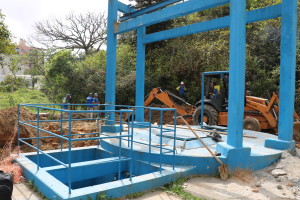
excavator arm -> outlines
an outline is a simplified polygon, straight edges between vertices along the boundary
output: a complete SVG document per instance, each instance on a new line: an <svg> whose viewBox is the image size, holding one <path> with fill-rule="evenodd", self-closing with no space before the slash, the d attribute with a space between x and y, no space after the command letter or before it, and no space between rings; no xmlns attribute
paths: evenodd
<svg viewBox="0 0 300 200"><path fill-rule="evenodd" d="M170 95L175 96L175 95L167 91L162 91L161 88L153 88L151 92L147 95L144 102L144 106L146 107L150 105L153 101L155 99L157 99L163 103L170 108L175 108L177 111L177 113L183 116L188 115L192 115L195 109L192 105L187 103L183 100L180 98L176 96L176 97L184 102L188 105L188 109L186 110L180 106L175 103L171 98Z"/></svg>

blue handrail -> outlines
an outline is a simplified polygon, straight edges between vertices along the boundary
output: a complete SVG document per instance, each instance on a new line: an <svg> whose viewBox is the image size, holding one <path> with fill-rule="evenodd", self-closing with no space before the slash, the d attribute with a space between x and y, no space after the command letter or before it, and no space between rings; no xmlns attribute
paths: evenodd
<svg viewBox="0 0 300 200"><path fill-rule="evenodd" d="M71 174L72 166L72 143L76 141L94 140L98 140L98 148L102 139L106 139L115 138L119 139L118 152L118 158L112 162L119 162L118 173L118 179L121 180L121 162L127 159L130 163L130 181L132 180L133 172L133 145L136 144L149 145L149 156L150 156L152 148L158 148L160 153L160 172L162 172L162 155L168 153L173 153L175 159L176 139L176 109L168 108L159 108L147 107L150 111L149 124L140 123L139 126L149 128L149 142L140 142L134 140L134 120L134 115L136 108L140 108L142 107L131 106L115 105L116 108L120 108L120 110L67 110L59 108L54 108L52 107L64 105L65 104L18 104L18 146L20 142L36 150L37 152L37 169L40 170L40 155L42 154L67 168L68 190L70 195L72 191L72 172ZM89 120L97 120L98 127L100 122L101 121L112 121L105 118L95 117L97 118L73 119L72 117L74 113L119 113L120 120L114 120L113 122L117 124L121 127L126 123L128 126L128 131L124 133L120 127L119 135L109 135L98 132L92 133L84 133L80 134L72 133L72 121ZM67 141L68 156L67 163L63 163L54 157L46 153L40 149L40 139L59 138L60 142L60 149L62 152L63 144L63 140ZM27 107L35 108L37 113L36 120L32 120L22 121L20 115L22 106ZM162 126L163 122L163 114L165 111L174 112L174 129L170 128L166 128ZM172 149L163 147L162 142L163 132L174 132L174 145ZM36 136L28 138L20 138L20 127L21 125L30 127L36 129ZM58 111L60 114L60 118L56 120L45 120L40 117L41 113L41 110ZM45 122L59 122L60 126L60 132L55 133L44 129L39 125ZM160 146L152 145L151 139L151 129L160 129ZM152 111L160 111L160 125L156 126L151 125L152 119ZM130 150L129 158L124 159L124 155L122 155L122 141L128 141L128 147ZM67 126L68 132L65 136L63 133L63 123L68 121ZM33 140L33 139L37 140L37 147L30 144L25 140ZM93 137L81 138L72 138L77 135L90 135ZM127 121L123 122L124 113L125 113L132 118ZM40 136L40 131L52 135L50 136ZM71 105L76 105L80 106L89 104L68 104ZM64 119L64 113L65 113L69 116ZM150 158L148 163L151 164ZM173 170L175 164L173 162ZM107 104L101 104L104 106Z"/></svg>

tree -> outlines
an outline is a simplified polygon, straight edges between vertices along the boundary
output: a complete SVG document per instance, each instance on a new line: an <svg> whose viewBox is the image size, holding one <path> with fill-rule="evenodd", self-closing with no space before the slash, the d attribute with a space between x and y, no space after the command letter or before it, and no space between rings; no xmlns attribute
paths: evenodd
<svg viewBox="0 0 300 200"><path fill-rule="evenodd" d="M0 83L0 91L7 92L15 92L15 91L23 88L27 88L29 85L29 81L25 80L25 79L20 77L16 77L9 75L10 76L6 76L4 80L1 82Z"/></svg>
<svg viewBox="0 0 300 200"><path fill-rule="evenodd" d="M47 95L48 95L50 100L54 102L60 102L63 97L68 93L70 93L70 90L73 86L72 79L74 72L76 58L72 55L70 50L62 50L58 52L48 61L46 69L46 74L47 80L43 86L43 89Z"/></svg>
<svg viewBox="0 0 300 200"><path fill-rule="evenodd" d="M195 104L200 98L200 89L201 79L200 74L205 71L228 70L229 62L229 29L221 29L202 33L195 34L189 36L162 41L149 45L147 43L146 67L147 77L152 81L146 82L146 91L150 91L154 87L160 87L175 92L175 88L181 80L187 84L187 91L188 101ZM264 96L266 87L270 92L278 90L278 70L280 58L279 42L280 42L280 19L273 19L271 20L247 24L247 88L251 90L257 96ZM147 27L147 33L156 32L166 29L183 26L221 17L229 15L230 6L224 5L212 9L206 10L167 21L170 23L167 28L154 25ZM247 0L247 9L251 10L280 3L280 0L268 0L264 1L256 0ZM142 8L160 1L151 0L135 0L137 8Z"/></svg>
<svg viewBox="0 0 300 200"><path fill-rule="evenodd" d="M15 53L15 47L13 43L12 44L11 36L12 38L10 31L9 31L7 26L4 21L5 19L5 15L3 14L2 13L0 9L0 54L4 54L7 55Z"/></svg>
<svg viewBox="0 0 300 200"><path fill-rule="evenodd" d="M66 16L65 21L57 18L52 18L48 20L36 23L35 28L37 35L34 36L34 40L48 47L51 46L55 48L62 48L74 50L84 50L85 54L89 54L95 51L99 51L102 45L105 41L106 35L106 19L103 14L95 14L90 12L85 14L74 14L72 13Z"/></svg>
<svg viewBox="0 0 300 200"><path fill-rule="evenodd" d="M31 77L31 83L32 89L33 89L38 80L36 76L38 75L42 75L45 77L46 77L45 64L45 54L42 50L36 49L32 50L25 56L26 61L25 61L28 68L24 71L25 74L29 74Z"/></svg>

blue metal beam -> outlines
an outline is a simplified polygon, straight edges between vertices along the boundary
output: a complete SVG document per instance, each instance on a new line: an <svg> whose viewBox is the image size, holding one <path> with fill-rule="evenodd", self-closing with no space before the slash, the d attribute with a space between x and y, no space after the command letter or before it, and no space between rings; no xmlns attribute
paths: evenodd
<svg viewBox="0 0 300 200"><path fill-rule="evenodd" d="M105 101L107 105L105 107L106 110L114 110L115 101L116 81L116 59L117 41L117 37L115 33L114 35L114 24L115 24L117 20L118 4L118 0L109 0L108 3L108 19L107 36L106 69L106 86ZM107 124L114 124L115 117L115 113L112 113L112 114L108 116L109 122L108 120Z"/></svg>
<svg viewBox="0 0 300 200"><path fill-rule="evenodd" d="M293 120L294 106L295 84L296 56L296 42L297 20L297 0L282 0L282 22L281 31L281 50L280 83L280 102L279 115L278 140L293 141Z"/></svg>
<svg viewBox="0 0 300 200"><path fill-rule="evenodd" d="M127 5L121 2L118 2L118 11L119 11L126 14L132 13L136 11L134 7Z"/></svg>
<svg viewBox="0 0 300 200"><path fill-rule="evenodd" d="M144 99L145 79L145 46L143 43L143 39L145 35L146 31L146 27L140 27L137 31L137 46L136 65L136 103L135 101L136 106L140 106L142 108L137 108L136 111L136 121L139 122L144 122L144 107L143 109L144 103Z"/></svg>
<svg viewBox="0 0 300 200"><path fill-rule="evenodd" d="M245 79L246 57L246 0L230 0L230 51L229 82L228 123L228 135L227 144L235 148L243 148L243 131L244 109Z"/></svg>
<svg viewBox="0 0 300 200"><path fill-rule="evenodd" d="M254 10L253 10L246 12L246 23L251 23L266 20L275 18L280 17L281 17L281 12L282 6L281 4L277 4L277 5L270 6Z"/></svg>
<svg viewBox="0 0 300 200"><path fill-rule="evenodd" d="M209 0L211 1L203 0L189 0L189 1L174 5L154 12L147 14L142 15L130 20L128 20L119 24L115 28L115 33L119 34L122 33L130 31L138 28L139 27L146 26L158 23L189 14L196 12L223 5L229 3L229 0Z"/></svg>
<svg viewBox="0 0 300 200"><path fill-rule="evenodd" d="M225 28L229 26L229 17L227 16L225 17L219 18L194 24L168 30L164 31L162 31L146 35L144 43L150 43L168 39L170 39L185 36L195 34L197 33L209 31L222 28Z"/></svg>
<svg viewBox="0 0 300 200"><path fill-rule="evenodd" d="M159 41L169 39L185 36L194 34L202 32L210 31L218 29L225 28L229 27L229 16L219 18L210 20L185 26L164 31L162 31L146 35L145 38L144 42L145 44ZM281 4L271 6L259 9L248 11L246 14L246 23L250 23L269 19L276 18L281 16Z"/></svg>
<svg viewBox="0 0 300 200"><path fill-rule="evenodd" d="M131 13L120 18L120 20L121 22L138 16L151 12L153 12L154 11L165 7L183 0L165 0L165 1L158 3L155 4L139 10L137 10Z"/></svg>

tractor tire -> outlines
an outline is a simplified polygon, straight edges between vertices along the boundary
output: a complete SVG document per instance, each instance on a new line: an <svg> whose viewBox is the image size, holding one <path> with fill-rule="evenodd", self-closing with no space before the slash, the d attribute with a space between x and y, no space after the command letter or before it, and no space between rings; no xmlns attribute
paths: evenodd
<svg viewBox="0 0 300 200"><path fill-rule="evenodd" d="M213 107L209 105L204 105L204 119L206 116L207 120L202 120L208 125L217 125L218 123L218 114L217 110ZM193 116L193 122L195 125L199 125L200 124L201 112L201 106L200 106L194 111Z"/></svg>
<svg viewBox="0 0 300 200"><path fill-rule="evenodd" d="M248 130L257 131L261 131L261 126L259 121L255 118L251 117L248 117L244 119L244 129Z"/></svg>

